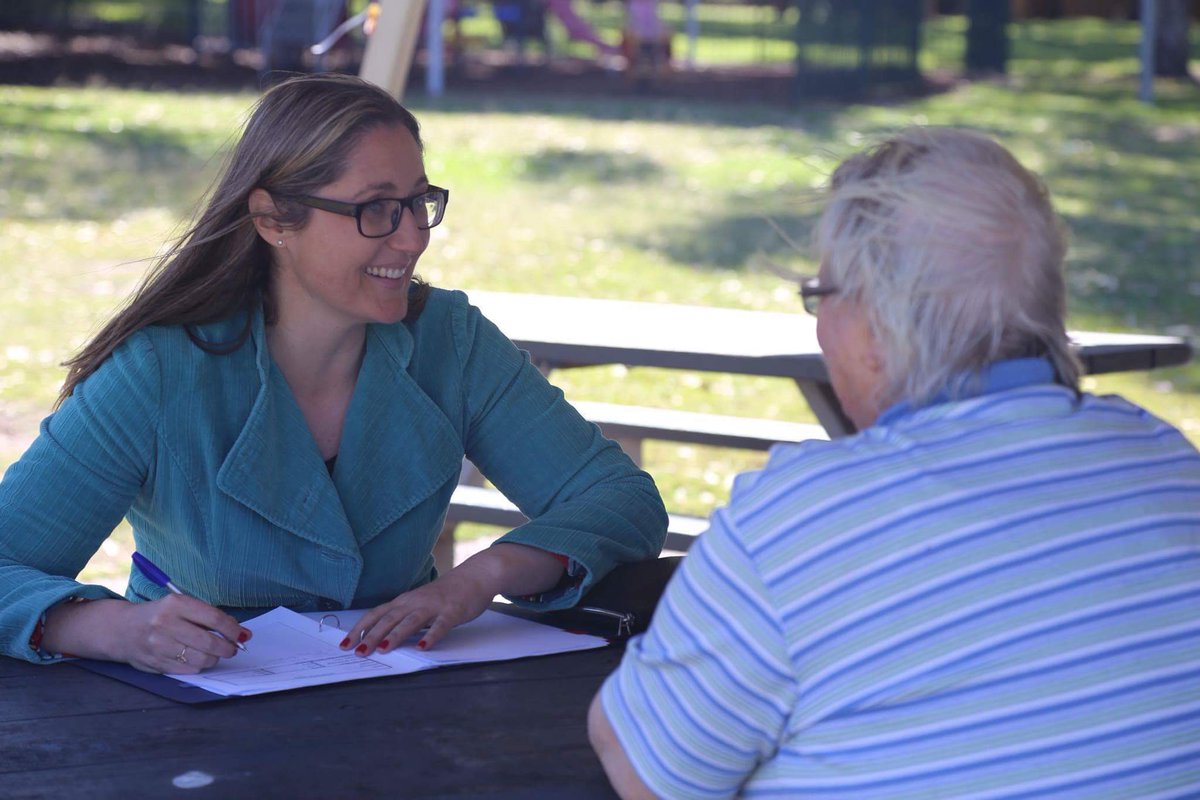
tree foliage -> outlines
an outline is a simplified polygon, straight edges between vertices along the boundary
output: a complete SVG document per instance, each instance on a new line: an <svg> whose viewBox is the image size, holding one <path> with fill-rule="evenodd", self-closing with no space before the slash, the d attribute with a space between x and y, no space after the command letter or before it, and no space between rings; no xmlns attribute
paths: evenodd
<svg viewBox="0 0 1200 800"><path fill-rule="evenodd" d="M106 5L116 7L132 7L132 13L121 13L121 18L129 21L116 24L106 21L103 14L94 7L100 5L89 0L0 0L0 30L49 31L65 33L99 26L109 30L116 27L127 32L146 35L163 40L190 40L198 31L199 17L202 0L115 0Z"/></svg>

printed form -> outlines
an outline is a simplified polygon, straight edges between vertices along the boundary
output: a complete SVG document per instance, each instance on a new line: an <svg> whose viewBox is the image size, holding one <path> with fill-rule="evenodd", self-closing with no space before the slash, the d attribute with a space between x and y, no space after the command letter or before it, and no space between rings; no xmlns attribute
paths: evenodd
<svg viewBox="0 0 1200 800"><path fill-rule="evenodd" d="M361 657L339 648L346 631L328 623L331 615L343 629L351 627L362 611L304 615L281 607L242 623L255 633L244 651L197 675L171 675L176 679L222 696L259 694L322 684L410 673L447 665L502 660L596 648L608 644L603 638L568 632L490 610L447 634L434 649L423 653L405 645L388 653Z"/></svg>

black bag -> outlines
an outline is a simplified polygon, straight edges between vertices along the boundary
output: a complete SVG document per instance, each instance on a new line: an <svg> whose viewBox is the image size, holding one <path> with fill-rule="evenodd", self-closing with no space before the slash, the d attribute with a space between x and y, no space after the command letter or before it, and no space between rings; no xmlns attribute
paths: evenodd
<svg viewBox="0 0 1200 800"><path fill-rule="evenodd" d="M561 628L619 640L644 631L650 624L654 610L668 582L683 556L670 556L622 564L615 568L586 593L575 607L556 611L540 612L508 606L505 612Z"/></svg>

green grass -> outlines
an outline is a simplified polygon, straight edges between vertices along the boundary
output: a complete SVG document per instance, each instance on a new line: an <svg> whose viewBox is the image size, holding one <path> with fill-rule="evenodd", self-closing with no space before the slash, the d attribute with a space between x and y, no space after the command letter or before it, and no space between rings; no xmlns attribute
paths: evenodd
<svg viewBox="0 0 1200 800"><path fill-rule="evenodd" d="M801 237L816 211L817 188L838 160L878 137L910 124L964 125L994 134L1045 177L1074 233L1069 268L1073 327L1195 334L1200 301L1200 90L1190 84L1159 82L1155 107L1136 102L1135 25L1083 20L1015 25L1011 80L962 85L944 94L874 105L823 104L794 108L686 103L650 99L451 94L436 101L417 96L409 100L425 126L428 174L453 190L453 204L419 267L437 285L802 312L792 287L759 267L766 258L798 269L813 268L804 254L792 253L763 220L768 217ZM8 292L0 327L0 468L12 461L52 402L64 374L58 365L122 302L161 243L181 225L217 170L216 154L232 136L253 96L0 87L0 283ZM608 367L557 373L554 378L572 398L804 420L812 419L794 387L786 381ZM673 510L702 514L727 497L733 474L762 464L762 455L651 443L645 460ZM1088 389L1124 394L1172 422L1200 444L1200 365L1180 369L1088 379ZM951 70L961 57L962 20L948 17L928 27L922 65L925 70ZM126 568L127 538L94 561L87 575L119 574Z"/></svg>

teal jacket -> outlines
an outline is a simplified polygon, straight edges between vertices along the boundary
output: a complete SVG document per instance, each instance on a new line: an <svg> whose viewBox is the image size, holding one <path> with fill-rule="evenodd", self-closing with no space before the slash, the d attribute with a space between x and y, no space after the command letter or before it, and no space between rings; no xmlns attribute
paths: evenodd
<svg viewBox="0 0 1200 800"><path fill-rule="evenodd" d="M34 661L53 659L28 647L31 634L44 610L67 599L113 597L104 587L81 585L73 579L123 516L129 517L138 550L162 567L183 590L243 618L281 604L300 611L374 606L435 578L432 554L465 455L532 520L502 538L568 556L585 574L580 582L533 605L566 608L617 563L656 556L665 540L666 512L652 479L575 411L519 350L459 292L435 290L416 322L368 326L365 353L332 476L326 468L293 395L267 352L261 310L251 321L250 340L228 355L213 354L195 345L182 326L151 327L134 334L41 425L40 436L0 482L0 646L5 654ZM236 340L245 317L191 331L209 343ZM158 598L165 592L134 570L125 597L135 601Z"/></svg>

